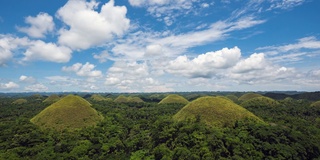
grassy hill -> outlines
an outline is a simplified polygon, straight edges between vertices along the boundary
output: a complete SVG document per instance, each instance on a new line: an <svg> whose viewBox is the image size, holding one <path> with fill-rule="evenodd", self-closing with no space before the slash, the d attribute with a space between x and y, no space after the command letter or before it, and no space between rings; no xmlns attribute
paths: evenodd
<svg viewBox="0 0 320 160"><path fill-rule="evenodd" d="M160 101L159 104L171 104L169 103L174 104L172 103L181 104L188 104L189 102L188 100L183 97L179 95L173 94L171 94L169 95Z"/></svg>
<svg viewBox="0 0 320 160"><path fill-rule="evenodd" d="M280 105L280 103L273 99L268 97L261 96L259 97L252 98L248 100L241 103L240 105L246 108L249 107L276 107Z"/></svg>
<svg viewBox="0 0 320 160"><path fill-rule="evenodd" d="M123 95L119 95L114 101L114 102L121 103L144 103L144 102L141 98L137 97L135 97L131 96L127 97Z"/></svg>
<svg viewBox="0 0 320 160"><path fill-rule="evenodd" d="M93 94L90 98L95 101L114 101L110 98L106 98L98 94Z"/></svg>
<svg viewBox="0 0 320 160"><path fill-rule="evenodd" d="M231 100L235 103L238 103L239 101L237 96L233 95L228 95L224 96Z"/></svg>
<svg viewBox="0 0 320 160"><path fill-rule="evenodd" d="M317 101L313 103L312 102L311 106L314 107L320 108L320 101Z"/></svg>
<svg viewBox="0 0 320 160"><path fill-rule="evenodd" d="M81 97L72 95L69 95L54 103L46 108L30 120L34 124L39 126L42 128L51 128L60 131L66 129L74 129L81 128L89 126L94 126L98 122L104 118L96 112L96 110L92 108L90 103Z"/></svg>
<svg viewBox="0 0 320 160"><path fill-rule="evenodd" d="M258 122L263 122L262 120L244 108L230 101L220 97L213 97L205 96L207 97L202 97L195 100L191 102L181 109L178 113L173 116L174 119L178 121L189 119L194 120L200 115L200 120L208 125L221 127L228 126L233 126L237 120L247 119L251 119Z"/></svg>
<svg viewBox="0 0 320 160"><path fill-rule="evenodd" d="M18 99L11 103L14 104L22 104L27 103L27 100L25 99L19 98L21 99Z"/></svg>
<svg viewBox="0 0 320 160"><path fill-rule="evenodd" d="M238 98L240 99L237 100L242 101L246 101L253 98L259 97L263 96L262 95L255 93L247 93L245 94Z"/></svg>
<svg viewBox="0 0 320 160"><path fill-rule="evenodd" d="M47 103L51 103L59 101L61 98L62 97L57 96L59 95L53 94L51 95L44 100L43 102Z"/></svg>

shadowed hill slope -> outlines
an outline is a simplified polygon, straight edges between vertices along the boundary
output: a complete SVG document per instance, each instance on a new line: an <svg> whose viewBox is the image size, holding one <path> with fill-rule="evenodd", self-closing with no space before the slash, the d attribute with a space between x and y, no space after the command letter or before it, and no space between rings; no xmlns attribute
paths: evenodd
<svg viewBox="0 0 320 160"><path fill-rule="evenodd" d="M174 94L170 94L172 95L169 95L160 101L159 104L171 104L169 103L174 104L172 103L181 104L188 104L189 102L188 100L183 97L179 95Z"/></svg>
<svg viewBox="0 0 320 160"><path fill-rule="evenodd" d="M194 120L200 117L200 120L208 125L212 126L223 127L227 126L230 127L234 126L234 125L237 120L250 119L259 122L263 122L262 120L249 111L242 107L224 98L218 97L212 97L206 96L208 97L202 97L195 100L191 102L180 110L180 111L172 117L178 121L189 119Z"/></svg>
<svg viewBox="0 0 320 160"><path fill-rule="evenodd" d="M46 108L30 120L33 123L43 128L51 128L56 130L73 129L81 128L89 126L93 126L97 124L103 118L96 110L92 108L90 103L81 97L72 95L69 95L65 97Z"/></svg>

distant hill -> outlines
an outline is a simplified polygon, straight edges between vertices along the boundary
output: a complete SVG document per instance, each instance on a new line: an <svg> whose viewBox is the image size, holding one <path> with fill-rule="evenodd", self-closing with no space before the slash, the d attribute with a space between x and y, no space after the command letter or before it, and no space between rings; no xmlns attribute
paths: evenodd
<svg viewBox="0 0 320 160"><path fill-rule="evenodd" d="M315 101L317 102L312 103L310 106L320 108L320 101Z"/></svg>
<svg viewBox="0 0 320 160"><path fill-rule="evenodd" d="M73 95L69 95L64 97L60 100L54 103L46 108L30 120L34 124L39 126L42 128L51 128L60 131L65 129L69 129L71 130L96 125L99 121L103 119L103 118L96 110L92 108L90 103L84 99L78 96Z"/></svg>
<svg viewBox="0 0 320 160"><path fill-rule="evenodd" d="M47 103L51 103L59 101L59 100L62 98L57 95L57 94L53 94L51 95L44 100L43 102Z"/></svg>
<svg viewBox="0 0 320 160"><path fill-rule="evenodd" d="M319 101L320 99L320 92L306 92L302 93L298 92L295 94L278 93L268 92L270 93L263 94L266 96L277 100L284 99L288 97L290 97L294 99L304 99L312 101Z"/></svg>
<svg viewBox="0 0 320 160"><path fill-rule="evenodd" d="M211 126L223 127L227 126L230 127L234 126L235 122L238 120L247 119L251 119L258 122L263 122L262 120L249 111L242 107L224 98L219 97L215 97L205 96L207 97L202 97L195 100L191 102L181 109L178 113L173 116L174 119L178 121L189 119L195 120L199 116L201 121Z"/></svg>
<svg viewBox="0 0 320 160"><path fill-rule="evenodd" d="M249 107L276 107L280 105L280 103L273 99L268 97L262 96L258 97L252 98L248 100L241 103L240 105L246 108Z"/></svg>
<svg viewBox="0 0 320 160"><path fill-rule="evenodd" d="M173 94L171 94L169 95L160 101L159 104L171 104L169 103L174 104L172 103L181 104L188 104L189 102L188 100L183 97L179 95Z"/></svg>
<svg viewBox="0 0 320 160"><path fill-rule="evenodd" d="M253 98L259 97L263 96L262 95L255 93L247 93L245 94L238 98L240 99L237 100L242 101L246 101Z"/></svg>
<svg viewBox="0 0 320 160"><path fill-rule="evenodd" d="M127 97L123 95L119 95L114 101L114 102L121 103L144 103L144 102L141 98L137 97L135 97L131 96Z"/></svg>
<svg viewBox="0 0 320 160"><path fill-rule="evenodd" d="M98 94L93 94L90 98L95 101L114 101L110 98L106 98Z"/></svg>
<svg viewBox="0 0 320 160"><path fill-rule="evenodd" d="M25 99L19 98L21 99L18 99L11 103L14 104L23 104L29 102Z"/></svg>

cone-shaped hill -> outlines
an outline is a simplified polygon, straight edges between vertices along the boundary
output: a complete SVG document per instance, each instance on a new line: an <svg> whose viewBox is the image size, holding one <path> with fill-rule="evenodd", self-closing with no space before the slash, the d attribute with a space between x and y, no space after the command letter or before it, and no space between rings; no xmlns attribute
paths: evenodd
<svg viewBox="0 0 320 160"><path fill-rule="evenodd" d="M313 103L312 102L311 106L314 107L320 108L320 101L317 101Z"/></svg>
<svg viewBox="0 0 320 160"><path fill-rule="evenodd" d="M121 103L144 103L144 102L141 98L137 97L131 97L133 96L126 97L122 95L118 96L114 101L114 102Z"/></svg>
<svg viewBox="0 0 320 160"><path fill-rule="evenodd" d="M90 98L95 101L114 101L110 98L106 98L98 94L93 94Z"/></svg>
<svg viewBox="0 0 320 160"><path fill-rule="evenodd" d="M18 99L11 103L14 104L23 104L29 102L25 99L19 98L21 99Z"/></svg>
<svg viewBox="0 0 320 160"><path fill-rule="evenodd" d="M241 103L240 105L246 108L249 107L276 107L280 105L280 103L273 99L268 97L263 96L259 96L259 97L252 98L248 100Z"/></svg>
<svg viewBox="0 0 320 160"><path fill-rule="evenodd" d="M89 126L93 126L97 124L97 123L104 118L93 108L92 108L90 103L84 99L78 96L73 95L69 95L64 97L60 100L54 103L46 108L30 120L34 124L39 126L42 128L51 128L60 131L66 129L71 129L69 130L77 129Z"/></svg>
<svg viewBox="0 0 320 160"><path fill-rule="evenodd" d="M249 93L245 94L238 98L240 99L237 100L242 101L246 101L253 98L259 97L263 96L262 95L255 93Z"/></svg>
<svg viewBox="0 0 320 160"><path fill-rule="evenodd" d="M159 104L188 104L189 102L188 100L183 97L179 95L173 94L171 94L169 95L160 101Z"/></svg>
<svg viewBox="0 0 320 160"><path fill-rule="evenodd" d="M59 101L61 99L58 95L54 94L51 95L44 100L43 102L47 103L51 103Z"/></svg>
<svg viewBox="0 0 320 160"><path fill-rule="evenodd" d="M195 120L200 115L200 120L210 126L224 127L226 126L230 127L234 126L237 120L247 119L251 119L258 122L264 123L262 120L249 111L242 107L230 101L220 97L213 97L205 96L207 97L202 97L195 100L191 102L181 109L178 113L173 116L173 119L179 121L188 119Z"/></svg>

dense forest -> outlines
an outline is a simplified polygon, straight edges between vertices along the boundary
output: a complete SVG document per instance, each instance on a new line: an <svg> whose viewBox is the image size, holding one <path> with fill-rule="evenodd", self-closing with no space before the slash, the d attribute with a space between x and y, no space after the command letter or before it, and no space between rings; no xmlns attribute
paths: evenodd
<svg viewBox="0 0 320 160"><path fill-rule="evenodd" d="M261 98L257 101L249 101L245 102L238 98L245 93L229 93L225 94L206 92L204 93L183 93L179 94L191 102L199 97L208 96L224 96L261 118L266 123L257 123L248 119L238 120L233 126L217 127L207 125L201 121L201 115L195 120L174 121L173 116L186 105L181 103L159 103L167 94L130 94L124 95L139 97L139 101L132 101L118 102L113 100L117 98L118 94L101 94L108 100L94 99L91 94L79 94L91 103L93 108L99 112L104 118L97 125L74 130L64 130L44 129L30 122L32 118L55 101L45 101L46 95L1 94L0 99L0 159L105 159L165 159L183 160L189 159L320 159L320 106L314 105L316 101L320 100L319 92L298 95L281 93L266 93L267 98Z"/></svg>

